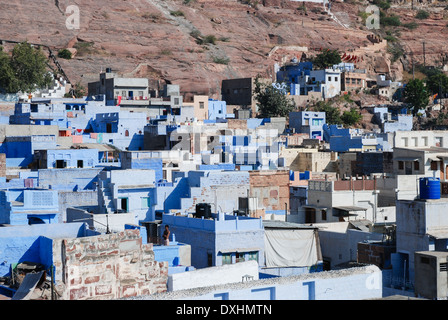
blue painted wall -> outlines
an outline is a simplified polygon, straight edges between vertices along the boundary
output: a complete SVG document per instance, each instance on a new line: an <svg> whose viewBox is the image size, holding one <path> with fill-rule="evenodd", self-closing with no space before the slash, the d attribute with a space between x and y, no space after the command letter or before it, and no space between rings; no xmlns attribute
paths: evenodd
<svg viewBox="0 0 448 320"><path fill-rule="evenodd" d="M0 276L5 276L10 274L11 264L27 261L44 264L48 268L53 262L53 255L52 248L53 242L52 238L72 238L83 237L87 235L86 223L69 223L67 224L44 225L22 226L6 227L0 228ZM46 236L42 236L44 233Z"/></svg>

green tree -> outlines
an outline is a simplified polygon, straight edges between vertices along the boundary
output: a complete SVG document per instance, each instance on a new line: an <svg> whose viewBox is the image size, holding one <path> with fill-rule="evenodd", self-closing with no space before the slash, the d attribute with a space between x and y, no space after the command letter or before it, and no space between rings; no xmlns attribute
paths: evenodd
<svg viewBox="0 0 448 320"><path fill-rule="evenodd" d="M422 20L427 19L430 15L427 11L423 10L418 10L417 14L416 14L415 18Z"/></svg>
<svg viewBox="0 0 448 320"><path fill-rule="evenodd" d="M66 59L68 60L72 58L72 53L67 49L62 49L58 51L58 57L61 58Z"/></svg>
<svg viewBox="0 0 448 320"><path fill-rule="evenodd" d="M17 79L15 77L14 71L11 65L10 56L5 52L4 52L2 47L0 47L0 91L3 91L7 93L17 93L18 89Z"/></svg>
<svg viewBox="0 0 448 320"><path fill-rule="evenodd" d="M349 111L344 111L341 117L341 121L342 121L344 125L348 126L352 126L360 122L362 118L362 116L359 112L359 111L354 108L353 108Z"/></svg>
<svg viewBox="0 0 448 320"><path fill-rule="evenodd" d="M429 93L434 94L443 93L447 93L448 91L448 76L441 72L428 76L428 77L426 81L426 87L429 92Z"/></svg>
<svg viewBox="0 0 448 320"><path fill-rule="evenodd" d="M429 102L429 94L422 79L416 79L414 80L410 80L405 87L403 92L404 96L404 102L409 103L407 104L411 105L412 115L416 115L419 110L426 107Z"/></svg>
<svg viewBox="0 0 448 320"><path fill-rule="evenodd" d="M259 112L261 116L266 118L279 116L283 117L287 117L291 111L293 111L295 107L293 100L288 98L281 89L276 88L271 84L262 83L258 75L255 80L254 97L257 102Z"/></svg>
<svg viewBox="0 0 448 320"><path fill-rule="evenodd" d="M47 71L46 62L47 59L41 50L33 48L29 43L23 42L15 46L12 52L11 61L11 66L14 72L17 83L18 90L24 92L32 92L36 87L41 88L45 88L51 83L52 77Z"/></svg>
<svg viewBox="0 0 448 320"><path fill-rule="evenodd" d="M328 103L324 101L319 101L311 108L315 110L313 111L321 112L325 112L326 123L330 125L333 124L342 124L342 121L340 116L340 112L338 108L332 106Z"/></svg>
<svg viewBox="0 0 448 320"><path fill-rule="evenodd" d="M336 50L325 49L313 59L313 63L315 67L319 69L323 69L331 66L335 64L339 64L342 61L339 52Z"/></svg>

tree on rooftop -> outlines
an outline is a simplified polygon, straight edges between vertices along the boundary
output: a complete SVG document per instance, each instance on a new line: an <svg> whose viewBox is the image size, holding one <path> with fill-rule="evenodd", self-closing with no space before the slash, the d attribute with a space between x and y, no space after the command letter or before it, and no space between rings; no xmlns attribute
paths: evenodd
<svg viewBox="0 0 448 320"><path fill-rule="evenodd" d="M324 49L322 52L314 57L313 62L314 66L318 69L324 69L333 65L338 64L342 61L339 52L336 50Z"/></svg>
<svg viewBox="0 0 448 320"><path fill-rule="evenodd" d="M257 102L259 112L261 116L266 118L279 116L282 117L287 117L292 110L293 112L295 105L292 99L288 98L282 90L275 87L272 84L262 83L258 75L255 79L254 97Z"/></svg>
<svg viewBox="0 0 448 320"><path fill-rule="evenodd" d="M404 102L408 103L411 107L412 115L416 115L418 111L427 106L429 102L429 94L427 89L423 80L418 79L414 79L409 81L405 87L403 92L404 96Z"/></svg>

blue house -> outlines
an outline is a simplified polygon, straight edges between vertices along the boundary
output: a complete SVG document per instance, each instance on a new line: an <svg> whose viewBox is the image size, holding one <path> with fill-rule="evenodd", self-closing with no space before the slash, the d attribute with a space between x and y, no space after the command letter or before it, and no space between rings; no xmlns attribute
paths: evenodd
<svg viewBox="0 0 448 320"><path fill-rule="evenodd" d="M208 120L215 120L219 118L225 119L226 118L227 108L226 101L221 101L212 99L208 99Z"/></svg>
<svg viewBox="0 0 448 320"><path fill-rule="evenodd" d="M0 190L0 223L11 225L46 224L58 223L59 219L58 192L55 190L47 190L28 188L18 189Z"/></svg>
<svg viewBox="0 0 448 320"><path fill-rule="evenodd" d="M155 170L137 169L121 169L119 170L102 171L98 176L98 195L99 213L132 213L134 218L133 224L139 225L141 221L155 221L155 207L157 203L155 174Z"/></svg>
<svg viewBox="0 0 448 320"><path fill-rule="evenodd" d="M284 82L289 85L292 83L299 83L299 78L305 75L310 75L310 73L313 69L313 65L312 62L300 62L298 63L291 63L281 67L277 74L277 82Z"/></svg>
<svg viewBox="0 0 448 320"><path fill-rule="evenodd" d="M99 160L99 153L97 149L49 149L45 150L37 150L35 153L35 157L39 168L46 169L80 168L93 168L98 166Z"/></svg>
<svg viewBox="0 0 448 320"><path fill-rule="evenodd" d="M162 225L169 225L171 233L175 234L176 240L191 245L191 264L196 268L202 268L236 263L244 261L255 260L260 266L264 264L264 231L262 219L238 216L226 215L223 212L218 214L212 214L211 219L197 218L167 214L162 215Z"/></svg>
<svg viewBox="0 0 448 320"><path fill-rule="evenodd" d="M339 125L329 125L329 126L325 124L323 127L324 133L324 140L330 144L330 150L336 152L359 151L379 151L383 150L383 146L385 143L382 137L380 137L373 133L366 133L361 129L356 129L344 128Z"/></svg>
<svg viewBox="0 0 448 320"><path fill-rule="evenodd" d="M309 138L323 140L323 127L326 122L326 116L325 112L300 111L301 112L289 112L289 129L295 128L295 133L305 133L309 135Z"/></svg>

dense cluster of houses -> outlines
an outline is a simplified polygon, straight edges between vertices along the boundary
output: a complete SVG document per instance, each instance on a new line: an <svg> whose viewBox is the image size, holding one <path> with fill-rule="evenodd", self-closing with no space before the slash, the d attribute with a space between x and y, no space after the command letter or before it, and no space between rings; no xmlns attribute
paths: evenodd
<svg viewBox="0 0 448 320"><path fill-rule="evenodd" d="M147 79L121 78L109 70L100 75L100 81L89 84L89 95L81 99L48 96L19 101L11 115L3 115L0 127L0 285L0 295L14 299L48 298L67 299L112 299L188 291L188 298L219 299L350 299L379 298L396 294L429 298L446 298L446 275L448 227L446 196L448 192L448 134L444 131L412 131L412 117L400 108L383 106L369 108L380 129L374 132L326 124L325 112L301 111L291 112L288 118L255 118L256 106L252 98L254 78L225 80L222 85L222 101L195 95L191 102L184 101L178 85L168 84L159 92L151 92ZM314 71L308 63L298 63L278 71L279 78L290 87L289 95L300 97L318 93L323 100L337 95L349 87L364 86L365 81L351 65L345 64L331 69ZM51 286L42 286L42 278L50 278ZM168 243L163 241L164 230L169 230ZM206 292L190 290L198 288L211 288Z"/></svg>

